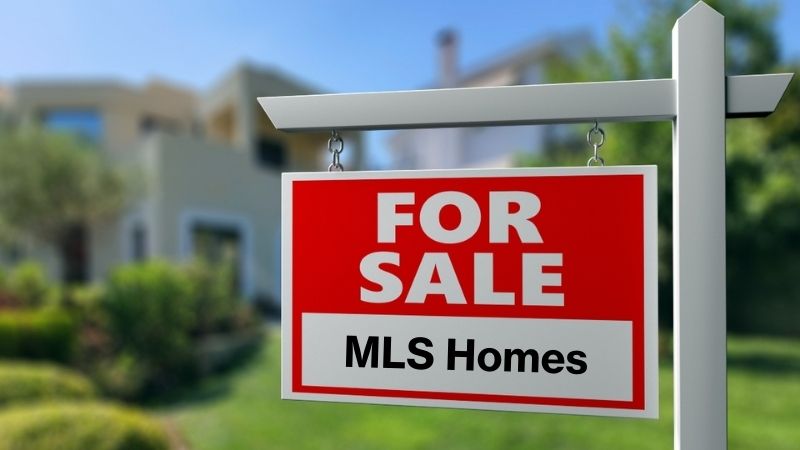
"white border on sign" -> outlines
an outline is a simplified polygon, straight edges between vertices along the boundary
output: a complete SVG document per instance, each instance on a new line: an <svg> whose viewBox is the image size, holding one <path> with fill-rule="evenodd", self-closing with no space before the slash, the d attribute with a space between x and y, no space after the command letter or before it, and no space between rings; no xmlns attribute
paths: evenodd
<svg viewBox="0 0 800 450"><path fill-rule="evenodd" d="M376 171L348 172L299 172L282 174L281 262L282 266L281 293L281 399L432 407L587 415L641 418L658 418L659 408L657 273L657 167L653 165L637 166L477 169ZM645 405L643 410L612 408L536 405L509 403L350 395L303 393L292 392L292 253L292 182L310 180L424 179L433 178L530 177L561 176L602 176L607 175L642 175L644 179L644 342L644 385Z"/></svg>

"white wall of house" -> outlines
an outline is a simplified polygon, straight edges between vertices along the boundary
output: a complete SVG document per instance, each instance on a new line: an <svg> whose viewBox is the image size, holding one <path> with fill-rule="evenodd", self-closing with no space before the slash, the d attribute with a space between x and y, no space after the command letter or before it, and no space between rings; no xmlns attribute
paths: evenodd
<svg viewBox="0 0 800 450"><path fill-rule="evenodd" d="M191 258L193 251L190 234L192 225L197 223L216 224L235 228L240 232L242 249L241 272L242 291L245 295L266 294L277 300L280 292L275 274L280 270L276 256L280 250L274 237L280 230L280 176L276 171L260 167L253 163L251 155L189 137L157 135L146 141L144 152L151 165L147 202L151 205L152 213L147 234L154 257L160 257L179 261Z"/></svg>

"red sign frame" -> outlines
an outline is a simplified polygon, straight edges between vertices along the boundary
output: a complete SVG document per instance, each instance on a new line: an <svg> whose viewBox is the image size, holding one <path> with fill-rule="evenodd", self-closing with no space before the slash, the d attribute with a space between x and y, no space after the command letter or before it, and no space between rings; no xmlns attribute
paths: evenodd
<svg viewBox="0 0 800 450"><path fill-rule="evenodd" d="M282 398L654 418L658 415L656 167L650 166L594 168L553 168L321 173L288 173L283 175L282 248ZM491 219L520 212L527 197L538 199L528 225L508 226L505 235ZM395 278L403 284L396 299L379 298ZM478 224L459 237L454 230L468 228L469 210L479 214ZM390 258L365 272L369 254ZM489 203L509 196L502 193L517 193L498 207ZM386 336L396 340L388 361ZM426 352L433 363L424 369L410 367L428 362ZM450 280L450 292L432 292L446 284ZM433 272L425 272L426 260L437 266ZM515 350L534 350L527 359ZM524 373L515 370L521 359L526 365ZM377 203L391 197L389 209ZM372 279L377 266L384 279ZM541 280L532 288L525 280ZM424 296L413 293L421 284ZM467 353L472 339L475 354Z"/></svg>

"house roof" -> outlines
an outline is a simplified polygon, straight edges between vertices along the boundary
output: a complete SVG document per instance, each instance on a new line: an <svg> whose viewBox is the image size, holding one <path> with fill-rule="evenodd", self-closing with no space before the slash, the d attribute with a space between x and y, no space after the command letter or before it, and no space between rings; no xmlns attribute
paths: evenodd
<svg viewBox="0 0 800 450"><path fill-rule="evenodd" d="M244 93L255 101L256 97L263 96L304 95L321 93L322 90L284 71L273 66L261 66L248 62L242 62L225 73L212 87L202 94L201 110L205 113L215 110L223 105L235 102Z"/></svg>
<svg viewBox="0 0 800 450"><path fill-rule="evenodd" d="M522 44L504 51L491 58L461 72L455 86L468 86L481 79L501 70L509 70L518 71L524 68L557 55L570 55L581 49L585 49L591 41L591 36L586 30L564 34L555 34L542 38L532 39ZM429 86L429 88L441 87L438 81Z"/></svg>
<svg viewBox="0 0 800 450"><path fill-rule="evenodd" d="M190 117L197 106L197 95L192 91L168 82L153 79L144 84L130 84L108 79L57 79L43 79L25 80L15 83L10 89L8 103L18 111L34 111L41 108L68 107L98 107L147 112L158 114L172 114Z"/></svg>

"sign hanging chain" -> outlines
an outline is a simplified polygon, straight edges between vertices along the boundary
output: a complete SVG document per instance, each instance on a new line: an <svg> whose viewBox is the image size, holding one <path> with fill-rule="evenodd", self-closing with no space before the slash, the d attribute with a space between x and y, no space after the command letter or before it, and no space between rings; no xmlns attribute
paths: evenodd
<svg viewBox="0 0 800 450"><path fill-rule="evenodd" d="M605 162L603 158L598 155L599 149L603 146L605 139L605 134L603 129L598 126L598 122L596 120L593 127L588 131L586 136L587 142L593 149L593 155L587 162L587 166L604 166Z"/></svg>
<svg viewBox="0 0 800 450"><path fill-rule="evenodd" d="M332 161L328 168L328 172L340 172L344 171L344 167L340 162L340 155L343 150L344 146L343 140L336 129L331 131L331 136L328 140L328 150L332 156Z"/></svg>

